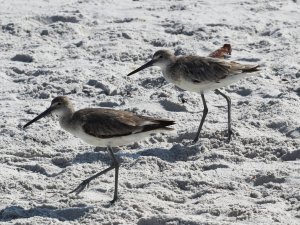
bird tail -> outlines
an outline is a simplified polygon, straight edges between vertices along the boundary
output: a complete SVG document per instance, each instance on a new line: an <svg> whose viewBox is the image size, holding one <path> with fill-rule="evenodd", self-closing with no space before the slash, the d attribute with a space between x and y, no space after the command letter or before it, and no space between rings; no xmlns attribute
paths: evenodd
<svg viewBox="0 0 300 225"><path fill-rule="evenodd" d="M250 73L260 71L260 66L258 65L254 66L246 66L246 67L242 69L242 73Z"/></svg>
<svg viewBox="0 0 300 225"><path fill-rule="evenodd" d="M163 120L159 120L156 122L159 122L160 128L162 128L168 130L174 130L174 128L167 127L175 124L175 121Z"/></svg>
<svg viewBox="0 0 300 225"><path fill-rule="evenodd" d="M168 130L170 131L175 129L167 126L170 126L175 124L175 121L165 120L154 120L152 124L146 125L143 127L143 131L149 131L159 129Z"/></svg>

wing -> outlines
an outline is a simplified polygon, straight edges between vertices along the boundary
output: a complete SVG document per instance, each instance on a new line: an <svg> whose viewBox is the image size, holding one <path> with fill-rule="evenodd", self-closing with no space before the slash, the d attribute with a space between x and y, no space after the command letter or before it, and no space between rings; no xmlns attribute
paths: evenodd
<svg viewBox="0 0 300 225"><path fill-rule="evenodd" d="M78 111L74 114L74 118L80 121L81 125L85 132L93 136L101 138L107 138L124 136L149 130L157 129L160 124L162 128L171 124L165 125L161 124L159 121L149 117L138 116L130 112L126 111L122 111L110 109L84 109ZM151 127L153 129L148 129Z"/></svg>
<svg viewBox="0 0 300 225"><path fill-rule="evenodd" d="M230 74L230 64L225 61L211 58L207 57L192 56L188 56L186 57L182 57L178 58L177 62L172 69L172 72L175 73L179 72L184 73L186 78L193 81L194 82L213 81L217 82L222 79L226 77Z"/></svg>

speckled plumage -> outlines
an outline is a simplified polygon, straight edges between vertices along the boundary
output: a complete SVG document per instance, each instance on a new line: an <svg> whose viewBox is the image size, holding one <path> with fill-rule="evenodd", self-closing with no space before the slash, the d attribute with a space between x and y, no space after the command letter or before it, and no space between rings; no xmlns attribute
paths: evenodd
<svg viewBox="0 0 300 225"><path fill-rule="evenodd" d="M174 84L184 90L200 93L203 101L204 109L204 113L200 123L196 137L194 141L195 142L199 139L199 135L208 110L205 102L204 93L211 90L214 90L226 99L228 106L228 140L230 141L232 132L230 126L230 117L231 119L230 108L231 102L229 97L217 90L222 87L226 86L252 74L254 72L258 71L258 65L250 65L208 57L194 56L193 55L177 57L168 50L159 50L153 54L152 60L127 75L129 76L142 70L150 66L158 66L161 68L163 75L167 81Z"/></svg>
<svg viewBox="0 0 300 225"><path fill-rule="evenodd" d="M141 140L150 134L165 131L169 131L174 129L167 127L174 124L174 121L165 120L142 116L137 115L131 112L111 109L97 108L88 108L75 111L72 102L65 96L60 96L53 99L49 108L45 111L23 126L24 128L43 117L52 113L58 116L59 122L62 128L91 145L103 147L107 147L113 159L112 165L108 168L83 181L80 185L71 192L78 194L88 185L90 181L107 172L110 170L115 169L115 190L112 202L117 201L118 177L119 165L110 147L112 147L129 144L130 143Z"/></svg>

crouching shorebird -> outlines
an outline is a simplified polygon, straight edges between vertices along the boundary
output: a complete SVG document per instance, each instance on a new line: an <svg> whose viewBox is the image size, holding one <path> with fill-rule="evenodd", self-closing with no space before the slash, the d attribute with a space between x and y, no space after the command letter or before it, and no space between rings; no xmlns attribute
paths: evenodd
<svg viewBox="0 0 300 225"><path fill-rule="evenodd" d="M231 126L231 101L229 97L217 89L226 86L239 80L244 77L251 76L253 72L259 71L258 65L250 65L208 57L192 56L193 55L177 57L167 50L160 50L155 53L150 61L128 74L127 76L132 75L150 66L158 66L161 68L163 75L167 81L172 83L182 89L200 93L204 107L203 114L194 142L195 144L199 139L200 133L208 111L205 98L204 93L210 90L215 90L215 93L220 95L226 99L228 107L228 142L230 142L232 133Z"/></svg>
<svg viewBox="0 0 300 225"><path fill-rule="evenodd" d="M108 150L112 158L112 162L111 166L85 180L76 188L70 192L78 194L93 180L103 174L115 168L115 180L114 195L112 203L116 201L118 197L118 182L119 164L111 148L113 147L125 145L142 139L153 133L169 131L174 129L167 127L176 123L173 121L159 119L143 116L136 115L130 112L103 108L88 108L75 111L73 105L67 96L60 96L53 99L49 108L36 117L25 125L24 128L25 128L36 121L50 114L54 114L58 117L60 125L63 129L83 140L85 142L93 146L106 147Z"/></svg>

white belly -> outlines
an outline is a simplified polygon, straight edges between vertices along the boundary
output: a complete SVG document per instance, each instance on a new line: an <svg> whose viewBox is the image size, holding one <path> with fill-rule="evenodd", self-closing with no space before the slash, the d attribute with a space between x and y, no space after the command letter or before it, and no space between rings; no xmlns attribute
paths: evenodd
<svg viewBox="0 0 300 225"><path fill-rule="evenodd" d="M192 92L203 93L212 90L218 89L229 85L238 81L243 78L247 77L251 74L247 74L243 73L244 74L240 74L230 75L223 79L218 82L210 81L205 81L198 83L187 80L182 78L178 80L175 80L168 76L163 75L167 81L174 84L180 88L184 90L190 91Z"/></svg>
<svg viewBox="0 0 300 225"><path fill-rule="evenodd" d="M70 130L66 130L75 136L79 138L85 142L91 145L101 147L109 147L107 146L114 147L121 146L125 145L142 140L147 137L148 137L152 134L165 131L167 130L157 130L132 134L130 135L115 137L102 139L102 138L95 137L86 133L81 129L72 130L74 129Z"/></svg>

